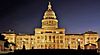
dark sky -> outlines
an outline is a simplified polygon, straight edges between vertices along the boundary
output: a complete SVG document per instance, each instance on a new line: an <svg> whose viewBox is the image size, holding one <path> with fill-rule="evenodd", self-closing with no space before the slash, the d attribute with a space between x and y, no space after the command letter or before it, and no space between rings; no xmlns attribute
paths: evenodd
<svg viewBox="0 0 100 55"><path fill-rule="evenodd" d="M0 0L0 32L3 32L9 30L7 29L11 29L15 30L16 33L32 33L34 32L34 28L39 27L37 28L41 27L41 20L43 19L43 15L46 9L47 9L48 1L50 1L52 3L52 7L55 12L57 16L57 18L59 21L59 27L61 28L65 28L66 30L66 32L71 33L83 33L89 30L95 31L99 33L100 33L100 23L99 25L100 21L100 2L99 0Z"/></svg>

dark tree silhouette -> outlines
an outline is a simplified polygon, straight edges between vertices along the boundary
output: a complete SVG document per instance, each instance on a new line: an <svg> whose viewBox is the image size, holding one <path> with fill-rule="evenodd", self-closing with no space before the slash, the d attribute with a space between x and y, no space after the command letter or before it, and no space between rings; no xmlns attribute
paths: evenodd
<svg viewBox="0 0 100 55"><path fill-rule="evenodd" d="M23 50L25 50L25 45L23 45Z"/></svg>
<svg viewBox="0 0 100 55"><path fill-rule="evenodd" d="M0 40L4 40L2 41L6 40L4 39L5 37L3 34L2 36L0 32Z"/></svg>
<svg viewBox="0 0 100 55"><path fill-rule="evenodd" d="M9 43L7 39L6 39L4 44L5 45L3 46L8 48L10 43Z"/></svg>
<svg viewBox="0 0 100 55"><path fill-rule="evenodd" d="M6 37L3 35L2 36L0 32L0 40L5 41L4 46L5 47L9 48L7 47L9 47L9 43L7 39L3 39Z"/></svg>

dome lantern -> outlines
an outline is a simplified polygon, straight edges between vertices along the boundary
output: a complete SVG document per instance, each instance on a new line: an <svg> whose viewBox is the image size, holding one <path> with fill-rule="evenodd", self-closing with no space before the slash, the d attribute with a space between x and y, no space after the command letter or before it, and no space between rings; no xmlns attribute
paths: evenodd
<svg viewBox="0 0 100 55"><path fill-rule="evenodd" d="M49 1L48 8L44 14L43 18L46 19L55 19L56 17L55 13L52 9L51 7L52 7L50 2Z"/></svg>

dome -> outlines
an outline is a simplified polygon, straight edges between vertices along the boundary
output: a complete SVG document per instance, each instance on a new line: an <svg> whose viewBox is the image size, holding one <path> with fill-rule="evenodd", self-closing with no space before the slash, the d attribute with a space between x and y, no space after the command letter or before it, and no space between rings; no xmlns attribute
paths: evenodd
<svg viewBox="0 0 100 55"><path fill-rule="evenodd" d="M44 18L43 16L44 19L53 18L53 19L56 18L55 12L52 10L50 2L49 1L48 9L44 14Z"/></svg>

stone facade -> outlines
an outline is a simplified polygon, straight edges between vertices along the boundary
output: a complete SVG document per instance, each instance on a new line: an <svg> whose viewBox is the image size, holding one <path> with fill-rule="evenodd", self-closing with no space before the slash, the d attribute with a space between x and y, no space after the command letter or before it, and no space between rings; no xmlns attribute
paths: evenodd
<svg viewBox="0 0 100 55"><path fill-rule="evenodd" d="M16 49L22 49L24 44L25 46L25 48L28 49L33 49L31 48L38 49L69 49L67 48L73 49L77 49L79 44L81 49L85 49L84 45L91 43L96 45L96 48L98 48L97 42L95 41L97 41L99 36L97 32L89 31L86 32L81 34L69 34L65 33L65 29L63 28L59 28L58 25L58 21L54 11L53 10L51 5L49 1L49 3L48 8L44 14L42 21L42 27L40 28L35 28L35 32L34 36L32 33L32 35L28 34L24 34L8 33L2 33L2 35L6 36L5 39L8 39L9 42L12 42L16 44Z"/></svg>

